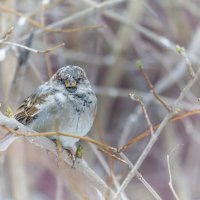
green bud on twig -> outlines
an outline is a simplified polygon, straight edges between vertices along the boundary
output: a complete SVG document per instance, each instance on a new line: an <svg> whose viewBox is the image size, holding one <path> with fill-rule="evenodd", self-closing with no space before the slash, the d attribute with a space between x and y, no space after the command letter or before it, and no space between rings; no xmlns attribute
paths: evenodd
<svg viewBox="0 0 200 200"><path fill-rule="evenodd" d="M142 61L138 59L137 61L136 59L136 65L137 69L142 69L143 67Z"/></svg>
<svg viewBox="0 0 200 200"><path fill-rule="evenodd" d="M7 106L6 109L5 114L8 118L12 118L13 116L13 111L11 107Z"/></svg>

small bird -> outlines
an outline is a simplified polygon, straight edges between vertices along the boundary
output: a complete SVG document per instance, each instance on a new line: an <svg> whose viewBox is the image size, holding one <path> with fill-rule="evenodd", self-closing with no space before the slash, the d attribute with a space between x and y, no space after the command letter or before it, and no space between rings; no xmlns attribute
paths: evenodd
<svg viewBox="0 0 200 200"><path fill-rule="evenodd" d="M88 133L92 126L95 117L97 106L97 99L95 93L94 93L83 69L77 66L70 65L60 68L50 79L50 80L41 85L27 98L23 102L19 107L16 112L14 116L16 120L35 131L40 132L59 132L68 133L79 136L84 136ZM79 140L74 138L63 136L59 136L60 141L64 149L71 147ZM56 139L56 136L50 136L51 139Z"/></svg>

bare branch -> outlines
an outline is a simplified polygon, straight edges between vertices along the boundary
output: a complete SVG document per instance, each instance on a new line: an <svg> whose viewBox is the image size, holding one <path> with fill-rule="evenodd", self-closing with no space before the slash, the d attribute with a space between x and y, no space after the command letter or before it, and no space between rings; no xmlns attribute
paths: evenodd
<svg viewBox="0 0 200 200"><path fill-rule="evenodd" d="M138 68L145 80L150 90L154 96L158 101L159 103L160 101L161 105L163 105L164 108L169 112L171 112L171 108L164 102L156 92L154 87L149 78L147 74L144 70L142 64L140 60L137 60L136 63L137 68Z"/></svg>
<svg viewBox="0 0 200 200"><path fill-rule="evenodd" d="M34 132L25 132L17 130L17 131L4 125L2 125L0 124L1 127L7 131L12 133L17 136L31 137L46 136L44 137L51 136L55 136L55 135L59 136L63 136L70 137L82 140L96 145L109 151L110 150L114 152L117 152L117 149L113 147L107 145L91 138L87 137L74 135L69 133L55 132L44 132L40 133Z"/></svg>
<svg viewBox="0 0 200 200"><path fill-rule="evenodd" d="M113 158L122 162L126 164L128 164L126 161L118 156L117 156L114 154L104 149L100 148L98 150Z"/></svg>
<svg viewBox="0 0 200 200"><path fill-rule="evenodd" d="M35 20L29 17L28 17L22 13L20 12L16 12L18 11L9 8L0 6L0 9L2 12L11 13L24 19L28 22L35 27L43 30L47 32L62 33L67 33L83 31L88 30L93 30L107 27L104 25L93 25L83 26L75 28L69 29L57 29L45 27L44 25L39 23ZM6 41L8 39L7 37ZM46 6L45 7L46 9Z"/></svg>
<svg viewBox="0 0 200 200"><path fill-rule="evenodd" d="M131 99L136 101L140 104L145 117L150 130L150 133L153 134L154 132L153 126L150 120L148 115L144 104L140 98L133 93L129 95Z"/></svg>
<svg viewBox="0 0 200 200"><path fill-rule="evenodd" d="M124 151L132 145L137 142L146 137L150 135L150 130L146 130L146 131L135 137L126 143L126 144L116 150L118 151L116 152L120 153ZM199 114L200 113L200 109L197 109L184 113L181 114L173 117L170 119L172 122L176 122L177 121L185 118L188 117ZM160 125L161 124L158 124L153 127L154 131L158 129Z"/></svg>
<svg viewBox="0 0 200 200"><path fill-rule="evenodd" d="M53 47L49 49L43 50L38 50L25 46L14 42L6 41L0 41L1 44L6 44L14 46L25 49L32 52L37 53L48 53L57 49L61 47L65 46L65 43L60 44Z"/></svg>
<svg viewBox="0 0 200 200"><path fill-rule="evenodd" d="M167 155L167 163L169 175L169 182L168 183L171 190L176 200L180 200L180 199L177 194L173 186L172 179L171 171L170 164L170 157L171 156Z"/></svg>
<svg viewBox="0 0 200 200"><path fill-rule="evenodd" d="M168 183L171 190L176 200L180 200L180 199L177 194L174 188L172 181L172 177L170 163L170 158L173 152L181 145L184 145L182 144L178 144L180 145L176 145L175 148L172 149L168 155L167 153L167 164L169 175L169 182Z"/></svg>
<svg viewBox="0 0 200 200"><path fill-rule="evenodd" d="M147 182L139 171L136 171L136 177L147 189L153 196L154 198L155 196L155 199L159 200L163 200L162 199L159 195L148 182ZM124 153L120 153L120 154L124 160L128 163L129 167L132 169L134 166L129 160Z"/></svg>
<svg viewBox="0 0 200 200"><path fill-rule="evenodd" d="M195 72L189 59L186 54L185 48L178 45L176 45L176 51L181 55L182 55L185 61L186 65L188 68L192 77L195 77Z"/></svg>
<svg viewBox="0 0 200 200"><path fill-rule="evenodd" d="M199 69L195 77L189 81L189 82L182 91L179 96L175 102L173 106L173 112L167 114L165 117L157 130L152 136L150 140L147 145L138 159L136 163L123 182L120 188L117 192L116 197L115 195L114 199L117 199L119 195L127 186L135 175L137 171L145 159L148 155L153 146L162 132L164 128L167 124L168 122L174 114L174 110L185 95L188 90L192 87L197 80L198 77L200 73L200 69Z"/></svg>

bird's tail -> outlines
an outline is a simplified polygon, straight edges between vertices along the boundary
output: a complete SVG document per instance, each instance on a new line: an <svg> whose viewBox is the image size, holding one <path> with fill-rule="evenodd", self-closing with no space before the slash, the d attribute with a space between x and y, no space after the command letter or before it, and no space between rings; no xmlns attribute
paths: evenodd
<svg viewBox="0 0 200 200"><path fill-rule="evenodd" d="M10 133L7 133L0 141L0 151L5 151L15 140L19 138L19 137L14 135Z"/></svg>

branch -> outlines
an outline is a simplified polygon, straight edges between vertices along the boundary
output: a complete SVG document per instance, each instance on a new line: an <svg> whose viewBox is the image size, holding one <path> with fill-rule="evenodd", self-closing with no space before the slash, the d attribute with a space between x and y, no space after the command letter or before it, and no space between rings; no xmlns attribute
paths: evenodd
<svg viewBox="0 0 200 200"><path fill-rule="evenodd" d="M43 30L47 32L62 33L66 33L77 32L81 31L97 29L101 28L105 28L106 26L102 24L103 25L93 25L83 26L75 28L63 29L59 29L47 28L41 24L39 23L35 20L29 17L28 17L22 13L10 8L4 7L0 5L0 11L13 14L14 15L21 17L23 20L24 18L24 22L26 21L30 23L32 25L39 29Z"/></svg>
<svg viewBox="0 0 200 200"><path fill-rule="evenodd" d="M172 179L171 171L170 164L170 155L167 155L167 164L169 175L169 182L168 183L171 190L176 200L180 200L180 199L177 194L173 186Z"/></svg>
<svg viewBox="0 0 200 200"><path fill-rule="evenodd" d="M136 63L136 67L137 67L144 78L151 92L154 96L158 102L160 102L163 107L169 112L171 112L171 108L164 102L156 92L154 87L150 80L150 79L145 71L144 72L143 66L140 60L137 60Z"/></svg>
<svg viewBox="0 0 200 200"><path fill-rule="evenodd" d="M120 193L125 189L132 179L136 174L137 171L142 164L145 159L148 155L153 146L162 132L164 128L168 123L171 118L172 118L174 114L176 109L175 109L188 91L194 84L198 79L198 77L200 73L200 69L199 69L194 78L189 81L189 82L182 91L177 99L174 104L172 108L173 112L167 114L166 117L165 117L157 130L152 136L147 145L143 151L141 155L138 159L136 163L127 176L123 182L120 188L117 192L116 197L115 195L114 199L117 199Z"/></svg>
<svg viewBox="0 0 200 200"><path fill-rule="evenodd" d="M136 176L137 178L146 188L153 196L156 200L162 200L162 199L159 195L149 183L147 182L139 171L136 171ZM126 156L125 153L124 155L122 151L120 154L124 160L128 163L129 167L132 169L134 166Z"/></svg>
<svg viewBox="0 0 200 200"><path fill-rule="evenodd" d="M129 95L131 99L137 101L140 105L144 114L145 117L148 125L149 127L150 133L153 134L154 132L153 126L147 113L147 111L144 104L140 98L133 93L132 93Z"/></svg>
<svg viewBox="0 0 200 200"><path fill-rule="evenodd" d="M65 46L65 43L62 43L51 48L44 50L38 50L25 46L21 44L15 43L16 42L5 41L1 40L0 43L1 44L6 44L14 46L25 49L32 52L39 54L40 53L48 53L57 49L61 47Z"/></svg>
<svg viewBox="0 0 200 200"><path fill-rule="evenodd" d="M176 45L176 49L177 53L178 53L183 56L183 57L185 61L186 65L188 68L192 77L195 77L195 72L189 59L186 54L185 48L183 47L178 46L180 45Z"/></svg>

